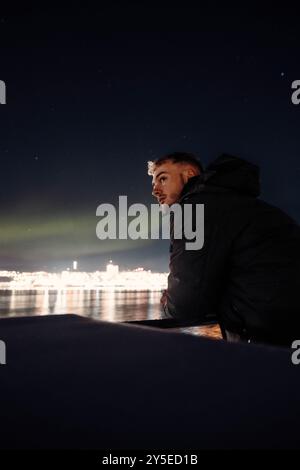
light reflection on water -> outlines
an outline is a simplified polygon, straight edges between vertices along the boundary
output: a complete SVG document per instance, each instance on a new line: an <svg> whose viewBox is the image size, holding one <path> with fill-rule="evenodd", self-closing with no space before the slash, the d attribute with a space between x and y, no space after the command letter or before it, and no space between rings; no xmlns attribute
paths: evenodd
<svg viewBox="0 0 300 470"><path fill-rule="evenodd" d="M30 315L61 314L71 313L80 315L95 319L116 322L132 320L137 320L156 319L160 318L160 302L161 292L157 291L130 291L69 289L57 290L46 289L44 290L4 290L0 291L0 318ZM218 338L220 334L218 327L198 327L184 330L188 332Z"/></svg>

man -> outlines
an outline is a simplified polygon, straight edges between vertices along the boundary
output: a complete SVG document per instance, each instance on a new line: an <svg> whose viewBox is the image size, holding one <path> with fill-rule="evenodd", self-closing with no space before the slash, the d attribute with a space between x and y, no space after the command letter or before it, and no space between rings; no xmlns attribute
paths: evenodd
<svg viewBox="0 0 300 470"><path fill-rule="evenodd" d="M199 321L209 314L217 315L223 332L228 340L242 340L288 346L296 339L300 339L300 230L298 225L282 211L258 199L260 191L259 170L257 166L234 156L222 155L204 171L200 163L193 155L184 153L173 153L148 164L148 172L152 177L153 194L160 204L171 205L175 203L183 204L204 204L204 246L196 251L185 249L186 239L174 239L174 228L171 224L170 271L168 279L168 287L164 300L166 314L176 319Z"/></svg>

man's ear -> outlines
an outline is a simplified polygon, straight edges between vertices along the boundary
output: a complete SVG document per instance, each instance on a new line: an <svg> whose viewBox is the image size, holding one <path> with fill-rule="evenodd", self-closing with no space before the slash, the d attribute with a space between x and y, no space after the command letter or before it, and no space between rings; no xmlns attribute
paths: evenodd
<svg viewBox="0 0 300 470"><path fill-rule="evenodd" d="M189 179L197 175L198 174L194 168L187 168L182 172L184 183L185 184L187 183Z"/></svg>

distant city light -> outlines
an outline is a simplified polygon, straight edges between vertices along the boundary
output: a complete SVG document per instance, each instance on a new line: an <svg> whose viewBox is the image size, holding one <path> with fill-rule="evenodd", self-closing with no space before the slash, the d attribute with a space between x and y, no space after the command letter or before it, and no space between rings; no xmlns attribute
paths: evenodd
<svg viewBox="0 0 300 470"><path fill-rule="evenodd" d="M68 268L59 273L51 273L43 271L39 272L30 272L0 271L0 290L6 289L13 290L46 289L50 288L59 290L64 289L75 289L92 290L96 289L123 290L130 290L135 291L144 290L159 291L167 287L167 281L168 273L154 273L141 267L132 270L124 271L120 271L118 265L114 265L111 260L106 267L106 271L84 272L77 271L78 266L77 261L73 261L73 271Z"/></svg>

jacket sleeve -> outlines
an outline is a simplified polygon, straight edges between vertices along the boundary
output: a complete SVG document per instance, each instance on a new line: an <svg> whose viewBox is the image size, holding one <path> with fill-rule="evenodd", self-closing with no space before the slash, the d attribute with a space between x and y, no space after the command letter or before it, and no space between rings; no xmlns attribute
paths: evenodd
<svg viewBox="0 0 300 470"><path fill-rule="evenodd" d="M165 308L165 315L179 320L201 320L209 314L216 314L224 286L226 274L226 258L228 255L228 250L222 229L222 225L218 208L216 204L210 204L209 201L204 206L204 243L202 248L197 250L191 250L186 248L186 243L190 241L184 237L181 239L175 239L171 235L170 273L168 279L167 300L167 304ZM193 226L195 229L195 212L193 207Z"/></svg>

